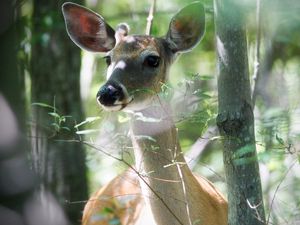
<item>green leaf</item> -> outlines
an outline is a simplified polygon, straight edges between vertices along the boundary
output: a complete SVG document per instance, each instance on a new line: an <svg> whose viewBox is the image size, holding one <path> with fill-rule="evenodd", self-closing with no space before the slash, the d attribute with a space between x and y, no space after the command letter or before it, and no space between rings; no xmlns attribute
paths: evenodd
<svg viewBox="0 0 300 225"><path fill-rule="evenodd" d="M194 221L193 224L194 225L201 225L202 224L200 219L198 219Z"/></svg>
<svg viewBox="0 0 300 225"><path fill-rule="evenodd" d="M129 113L133 115L134 115L135 119L140 121L147 122L155 122L157 123L162 121L162 119L159 119L150 117L146 117L142 114L144 113L132 111L131 110L127 110L127 113Z"/></svg>
<svg viewBox="0 0 300 225"><path fill-rule="evenodd" d="M276 108L274 107L269 109L264 113L263 118L266 119L271 119L279 117L283 115L284 114L284 110L280 108Z"/></svg>
<svg viewBox="0 0 300 225"><path fill-rule="evenodd" d="M51 113L47 113L51 116L56 118L60 118L62 117L58 114L54 112L49 112Z"/></svg>
<svg viewBox="0 0 300 225"><path fill-rule="evenodd" d="M199 89L195 91L194 90L193 95L195 95L201 97L203 99L210 99L213 97L206 92Z"/></svg>
<svg viewBox="0 0 300 225"><path fill-rule="evenodd" d="M119 114L118 117L118 122L121 123L125 123L129 121L130 119L130 117L126 115L123 115Z"/></svg>
<svg viewBox="0 0 300 225"><path fill-rule="evenodd" d="M38 106L46 108L54 109L55 111L55 107L52 106L44 103L33 103L30 105L34 106Z"/></svg>
<svg viewBox="0 0 300 225"><path fill-rule="evenodd" d="M66 122L66 117L63 116L59 118L59 122L61 123L62 122Z"/></svg>
<svg viewBox="0 0 300 225"><path fill-rule="evenodd" d="M100 131L97 129L88 129L86 130L76 131L76 134L82 135L83 134L87 134L96 133Z"/></svg>
<svg viewBox="0 0 300 225"><path fill-rule="evenodd" d="M171 85L167 84L163 83L165 84L162 84L161 89L161 93L159 95L165 99L170 99L172 96L174 91Z"/></svg>
<svg viewBox="0 0 300 225"><path fill-rule="evenodd" d="M135 135L135 138L138 140L144 139L147 140L154 142L156 142L156 140L150 136L144 135Z"/></svg>
<svg viewBox="0 0 300 225"><path fill-rule="evenodd" d="M284 140L280 137L279 137L277 133L275 137L277 141L277 142L282 145L286 145L285 144Z"/></svg>
<svg viewBox="0 0 300 225"><path fill-rule="evenodd" d="M155 123L161 122L161 119L154 118L141 116L141 117L136 118L136 120L139 120L144 122Z"/></svg>
<svg viewBox="0 0 300 225"><path fill-rule="evenodd" d="M113 208L109 207L104 207L102 211L103 213L108 214L113 214L115 210Z"/></svg>
<svg viewBox="0 0 300 225"><path fill-rule="evenodd" d="M60 126L56 123L52 123L51 125L55 128L56 131L59 131L60 130Z"/></svg>
<svg viewBox="0 0 300 225"><path fill-rule="evenodd" d="M72 130L68 127L62 127L60 128L68 131L70 131Z"/></svg>
<svg viewBox="0 0 300 225"><path fill-rule="evenodd" d="M138 112L133 112L136 118L134 119L145 122L157 123L162 121L163 120L155 118L149 117L145 117L142 113Z"/></svg>
<svg viewBox="0 0 300 225"><path fill-rule="evenodd" d="M87 117L85 120L78 124L73 127L76 128L77 128L88 123L91 123L100 119L102 118L100 117Z"/></svg>
<svg viewBox="0 0 300 225"><path fill-rule="evenodd" d="M201 80L210 80L214 79L214 76L210 75L200 75L199 78Z"/></svg>

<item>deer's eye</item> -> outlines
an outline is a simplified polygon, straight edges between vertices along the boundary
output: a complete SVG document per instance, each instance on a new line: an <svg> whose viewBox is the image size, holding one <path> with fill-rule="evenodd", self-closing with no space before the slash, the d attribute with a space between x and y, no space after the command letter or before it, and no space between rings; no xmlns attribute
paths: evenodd
<svg viewBox="0 0 300 225"><path fill-rule="evenodd" d="M111 63L111 57L109 56L104 56L103 58L105 59L107 65L108 67Z"/></svg>
<svg viewBox="0 0 300 225"><path fill-rule="evenodd" d="M159 56L151 55L149 56L147 56L144 61L144 65L146 66L153 67L155 68L159 66L160 62L160 58Z"/></svg>

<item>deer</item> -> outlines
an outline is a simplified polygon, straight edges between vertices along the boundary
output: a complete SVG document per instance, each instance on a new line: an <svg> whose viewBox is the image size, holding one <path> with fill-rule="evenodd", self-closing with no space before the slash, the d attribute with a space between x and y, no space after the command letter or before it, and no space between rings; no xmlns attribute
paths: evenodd
<svg viewBox="0 0 300 225"><path fill-rule="evenodd" d="M62 7L67 32L71 40L82 49L90 52L103 53L107 64L106 82L101 86L96 96L97 103L108 112L124 111L131 116L130 131L135 161L135 166L120 174L94 194L90 198L84 208L82 220L82 225L107 225L111 224L134 225L142 224L147 225L193 225L197 224L206 225L227 225L227 201L211 182L201 176L193 174L186 162L178 139L178 132L172 117L172 111L169 103L163 100L159 96L162 86L168 79L170 66L180 54L192 50L201 40L205 31L205 13L204 6L198 2L191 3L176 13L169 24L167 34L163 37L156 37L149 35L129 35L129 26L125 23L119 24L115 30L98 14L82 6L67 1ZM147 120L140 119L141 115Z"/></svg>

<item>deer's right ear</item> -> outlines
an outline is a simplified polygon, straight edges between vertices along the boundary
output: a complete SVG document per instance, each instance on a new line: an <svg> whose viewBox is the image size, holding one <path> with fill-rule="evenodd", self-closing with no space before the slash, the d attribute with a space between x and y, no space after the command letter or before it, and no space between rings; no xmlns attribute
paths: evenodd
<svg viewBox="0 0 300 225"><path fill-rule="evenodd" d="M65 21L66 27L68 34L74 43L78 45L82 49L94 52L107 52L114 48L116 42L115 37L115 32L104 20L101 16L94 12L90 10L79 5L72 3L68 2L63 4L62 9L63 14Z"/></svg>

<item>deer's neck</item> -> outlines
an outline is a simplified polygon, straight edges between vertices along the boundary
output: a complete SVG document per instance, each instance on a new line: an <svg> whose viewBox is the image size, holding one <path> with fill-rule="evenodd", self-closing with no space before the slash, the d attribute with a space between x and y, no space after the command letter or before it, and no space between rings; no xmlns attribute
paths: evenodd
<svg viewBox="0 0 300 225"><path fill-rule="evenodd" d="M190 216L193 206L193 197L190 193L190 187L197 186L197 182L195 178L188 167L181 151L176 128L170 115L170 111L164 106L154 106L142 111L141 111L138 119L134 119L131 124L132 138L136 163L136 169L141 173L140 184L147 203L151 208L155 221L159 224L169 225L186 224L191 224ZM189 201L189 205L185 204Z"/></svg>

